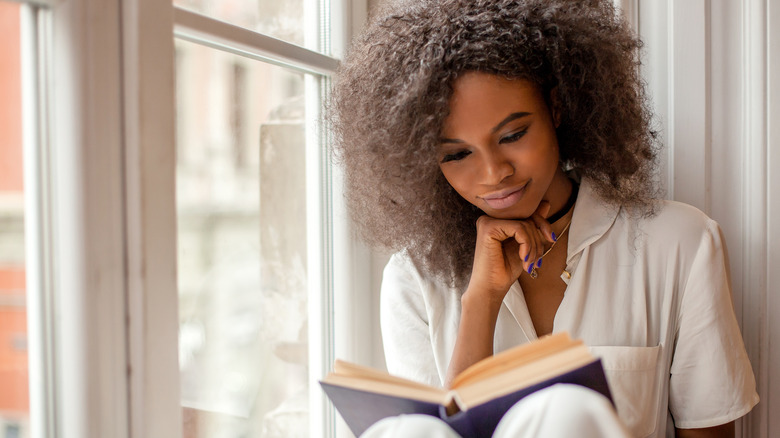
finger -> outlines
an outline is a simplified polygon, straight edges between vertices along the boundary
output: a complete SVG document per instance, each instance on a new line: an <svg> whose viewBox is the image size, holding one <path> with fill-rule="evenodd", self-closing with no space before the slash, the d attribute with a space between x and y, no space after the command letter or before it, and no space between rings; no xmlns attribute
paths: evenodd
<svg viewBox="0 0 780 438"><path fill-rule="evenodd" d="M556 241L557 237L554 233L551 224L542 216L535 213L531 217L531 219L540 232L541 236L546 240L551 243Z"/></svg>
<svg viewBox="0 0 780 438"><path fill-rule="evenodd" d="M481 227L478 232L494 241L501 242L506 254L512 253L513 257L508 261L510 266L523 267L519 269L528 269L538 256L538 242L540 241L536 227L532 222L528 221L510 220L504 220L485 217L480 222ZM505 245L507 239L512 239L515 245Z"/></svg>
<svg viewBox="0 0 780 438"><path fill-rule="evenodd" d="M499 244L503 251L508 249L502 243L508 239L512 239L519 245L515 248L512 248L512 253L518 255L522 264L522 269L529 272L537 265L544 249L545 242L545 238L532 220L509 220L497 219L487 216L483 216L477 221L478 229L478 235L481 235ZM517 263L517 260L506 260L512 266L516 266L512 263Z"/></svg>
<svg viewBox="0 0 780 438"><path fill-rule="evenodd" d="M558 238L554 234L551 224L546 219L550 212L551 206L549 202L545 200L543 200L530 218L542 232L546 240L553 243Z"/></svg>
<svg viewBox="0 0 780 438"><path fill-rule="evenodd" d="M496 219L485 215L479 218L477 222L477 226L478 240L485 244L484 248L490 252L495 251L501 251L505 256L510 253L519 255L519 260L511 260L505 259L509 267L522 265L527 267L534 255L534 244L532 235L530 234L526 224L522 221ZM504 242L510 239L515 241L517 246L505 247Z"/></svg>
<svg viewBox="0 0 780 438"><path fill-rule="evenodd" d="M550 212L551 206L549 202L545 200L542 200L534 213L535 215L537 214L544 218L546 218Z"/></svg>
<svg viewBox="0 0 780 438"><path fill-rule="evenodd" d="M515 238L520 246L520 254L523 259L523 267L526 272L530 272L537 262L541 255L540 250L543 248L541 244L541 239L535 225L526 221L518 222L521 231L515 234Z"/></svg>
<svg viewBox="0 0 780 438"><path fill-rule="evenodd" d="M504 242L505 248L505 256L509 267L513 275L517 278L520 274L520 270L524 269L523 266L524 263L523 258L519 253L523 250L518 243L513 239L509 239Z"/></svg>
<svg viewBox="0 0 780 438"><path fill-rule="evenodd" d="M546 243L547 238L541 230L537 226L535 223L529 224L529 226L533 229L537 252L536 255L536 261L535 265L537 268L541 266L541 261L544 254Z"/></svg>

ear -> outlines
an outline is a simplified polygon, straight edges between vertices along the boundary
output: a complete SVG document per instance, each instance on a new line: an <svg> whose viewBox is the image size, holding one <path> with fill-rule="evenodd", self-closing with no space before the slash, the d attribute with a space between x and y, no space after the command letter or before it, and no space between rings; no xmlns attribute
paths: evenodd
<svg viewBox="0 0 780 438"><path fill-rule="evenodd" d="M550 110L552 119L554 123L555 128L558 128L561 122L561 107L560 102L558 96L558 91L557 87L552 88L550 92Z"/></svg>

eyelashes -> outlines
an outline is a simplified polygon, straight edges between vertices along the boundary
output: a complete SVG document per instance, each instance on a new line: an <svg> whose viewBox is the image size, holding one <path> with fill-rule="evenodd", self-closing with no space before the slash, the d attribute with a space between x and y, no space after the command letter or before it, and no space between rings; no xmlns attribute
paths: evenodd
<svg viewBox="0 0 780 438"><path fill-rule="evenodd" d="M462 150L464 151L459 151L454 153L445 155L441 161L441 163L444 163L452 161L457 161L461 160L467 156L471 154L471 152L467 150Z"/></svg>
<svg viewBox="0 0 780 438"><path fill-rule="evenodd" d="M464 149L459 151L444 155L445 156L441 159L441 163L445 163L455 161L459 161L465 158L473 152L469 150ZM523 129L499 139L498 144L508 144L513 143L519 140L527 133L527 129Z"/></svg>
<svg viewBox="0 0 780 438"><path fill-rule="evenodd" d="M517 141L525 135L527 131L526 129L523 129L500 139L499 144L513 143L513 142Z"/></svg>

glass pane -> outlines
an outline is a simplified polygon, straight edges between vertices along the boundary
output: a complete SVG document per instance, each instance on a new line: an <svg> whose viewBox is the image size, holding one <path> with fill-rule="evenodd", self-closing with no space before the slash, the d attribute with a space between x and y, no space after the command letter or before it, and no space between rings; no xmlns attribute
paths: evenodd
<svg viewBox="0 0 780 438"><path fill-rule="evenodd" d="M173 0L174 5L223 21L302 46L315 50L317 31L316 26L306 25L310 23L317 23L316 15L309 18L307 14L317 14L319 1L309 0Z"/></svg>
<svg viewBox="0 0 780 438"><path fill-rule="evenodd" d="M0 1L0 438L16 438L29 436L29 407L24 247L23 183L22 170L22 114L20 39L20 4Z"/></svg>
<svg viewBox="0 0 780 438"><path fill-rule="evenodd" d="M305 75L186 42L177 41L177 149L178 268L180 307L180 358L185 437L292 437L308 435L306 252L305 139Z"/></svg>

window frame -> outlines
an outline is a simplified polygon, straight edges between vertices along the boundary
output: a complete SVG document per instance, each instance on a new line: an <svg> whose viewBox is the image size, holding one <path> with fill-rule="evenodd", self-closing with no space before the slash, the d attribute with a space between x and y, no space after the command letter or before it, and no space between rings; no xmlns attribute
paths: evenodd
<svg viewBox="0 0 780 438"><path fill-rule="evenodd" d="M53 257L50 213L52 205L49 189L51 161L49 131L49 108L47 98L50 87L50 73L42 68L50 54L50 41L48 17L45 5L30 3L20 7L22 92L24 206L25 240L26 296L28 351L29 413L32 437L54 436L56 428L55 401L56 397L54 368L53 309Z"/></svg>
<svg viewBox="0 0 780 438"><path fill-rule="evenodd" d="M48 61L34 90L41 93L25 111L40 118L42 124L26 129L30 144L40 144L25 161L35 196L29 196L28 207L35 209L26 235L39 235L27 245L37 261L31 276L42 300L32 302L31 343L41 347L31 354L31 377L48 376L31 388L31 423L33 437L128 438L182 436L178 357L178 301L176 249L174 36L325 77L333 74L339 59L320 52L342 53L353 32L365 19L366 0L313 0L333 18L334 29L319 23L319 35L330 35L330 44L313 51L174 7L170 0L53 0L26 21L45 24L35 33ZM320 366L310 368L311 389L332 362L336 331L333 326L334 300L349 302L357 284L366 284L370 269L357 269L357 275L335 274L334 257L352 260L351 266L367 262L351 255L354 246L347 225L334 224L333 217L344 218L338 198L334 201L331 169L321 132L307 142L315 156L306 169L316 175L308 202L318 211L308 230L318 236L314 248L325 261L309 274L319 280L310 287L310 339ZM335 434L334 414L323 395L311 399L312 436ZM42 71L28 59L27 71ZM321 91L310 105L320 108ZM315 81L320 90L326 89L326 81Z"/></svg>

